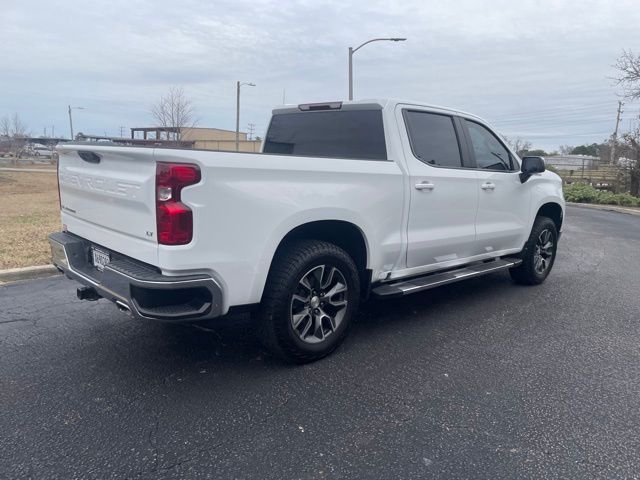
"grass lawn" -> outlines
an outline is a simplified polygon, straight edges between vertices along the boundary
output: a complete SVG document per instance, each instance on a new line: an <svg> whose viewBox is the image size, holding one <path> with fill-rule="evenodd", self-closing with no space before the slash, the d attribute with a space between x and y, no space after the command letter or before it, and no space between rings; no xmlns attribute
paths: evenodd
<svg viewBox="0 0 640 480"><path fill-rule="evenodd" d="M50 250L47 238L48 233L61 230L56 177L55 173L14 172L0 171L0 197L5 202L0 212L0 269L46 264L50 264Z"/></svg>

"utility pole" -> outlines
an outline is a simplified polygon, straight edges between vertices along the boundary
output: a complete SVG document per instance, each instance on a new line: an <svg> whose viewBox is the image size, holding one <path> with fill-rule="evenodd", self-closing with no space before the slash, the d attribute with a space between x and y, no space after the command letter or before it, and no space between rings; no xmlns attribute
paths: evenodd
<svg viewBox="0 0 640 480"><path fill-rule="evenodd" d="M235 145L235 149L237 153L239 150L239 129L240 107L240 81L237 81L236 115L236 124Z"/></svg>
<svg viewBox="0 0 640 480"><path fill-rule="evenodd" d="M125 127L123 126L118 127L120 128L120 138L124 138L124 133Z"/></svg>
<svg viewBox="0 0 640 480"><path fill-rule="evenodd" d="M72 114L71 110L71 106L69 104L68 109L68 111L70 127L71 141L73 141L74 136L73 131Z"/></svg>
<svg viewBox="0 0 640 480"><path fill-rule="evenodd" d="M612 165L615 161L615 152L616 148L618 131L620 120L621 115L623 111L622 110L623 101L618 101L618 108L617 113L616 124L612 139L610 162Z"/></svg>
<svg viewBox="0 0 640 480"><path fill-rule="evenodd" d="M83 107L72 107L70 104L68 107L69 122L70 126L71 140L72 142L74 140L74 136L72 118L72 109L82 110L85 108Z"/></svg>
<svg viewBox="0 0 640 480"><path fill-rule="evenodd" d="M52 133L51 134L52 138L55 138L55 127L56 126L52 125L51 130Z"/></svg>
<svg viewBox="0 0 640 480"><path fill-rule="evenodd" d="M237 153L239 150L239 135L240 113L240 92L241 86L245 85L250 86L255 86L255 84L248 82L243 82L237 81L236 109L236 122L235 145L235 149Z"/></svg>
<svg viewBox="0 0 640 480"><path fill-rule="evenodd" d="M249 140L252 140L255 128L255 124L253 123L248 123L248 130Z"/></svg>

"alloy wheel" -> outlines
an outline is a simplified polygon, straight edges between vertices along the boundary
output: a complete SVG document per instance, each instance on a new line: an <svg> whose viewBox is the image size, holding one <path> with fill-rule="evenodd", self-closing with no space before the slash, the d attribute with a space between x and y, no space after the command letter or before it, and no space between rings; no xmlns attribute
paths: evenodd
<svg viewBox="0 0 640 480"><path fill-rule="evenodd" d="M290 312L291 324L299 339L308 343L318 343L323 341L337 330L343 319L346 312L348 300L348 290L347 283L343 274L336 266L322 264L313 268L302 276L291 299Z"/></svg>
<svg viewBox="0 0 640 480"><path fill-rule="evenodd" d="M553 236L550 230L546 229L540 233L536 242L534 254L534 269L538 275L544 274L550 267L554 252Z"/></svg>

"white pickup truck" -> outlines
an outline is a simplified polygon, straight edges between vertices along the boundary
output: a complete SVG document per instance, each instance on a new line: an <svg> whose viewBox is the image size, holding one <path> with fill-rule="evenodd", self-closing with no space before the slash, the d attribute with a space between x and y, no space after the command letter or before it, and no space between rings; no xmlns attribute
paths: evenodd
<svg viewBox="0 0 640 480"><path fill-rule="evenodd" d="M117 146L91 143L65 144L59 148L59 186L63 231L50 235L54 265L80 284L77 297L89 300L108 299L137 318L176 322L210 319L244 307L254 309L260 334L268 348L290 361L309 362L331 353L343 340L361 301L370 296L396 297L507 268L517 284L543 283L553 265L564 216L564 202L560 177L546 170L542 157L526 157L521 160L480 118L458 111L411 102L374 100L286 106L275 109L260 154Z"/></svg>

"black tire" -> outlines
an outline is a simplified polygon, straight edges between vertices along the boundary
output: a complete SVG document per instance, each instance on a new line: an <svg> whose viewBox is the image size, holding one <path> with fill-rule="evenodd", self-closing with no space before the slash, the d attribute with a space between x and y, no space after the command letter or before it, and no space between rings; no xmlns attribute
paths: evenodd
<svg viewBox="0 0 640 480"><path fill-rule="evenodd" d="M543 283L549 274L553 266L556 255L558 239L558 235L555 223L550 218L539 216L535 219L532 230L523 250L520 255L522 262L518 267L510 269L510 274L515 283L526 285L535 285ZM541 235L549 235L552 245L546 249L540 249Z"/></svg>
<svg viewBox="0 0 640 480"><path fill-rule="evenodd" d="M360 297L360 280L357 268L352 258L342 249L331 243L315 240L297 240L283 247L274 260L267 281L258 315L259 329L262 342L272 353L289 362L298 363L312 362L328 355L342 343L357 311ZM326 285L335 279L336 287L329 290L340 292L328 297L329 292L317 292L316 288L322 289L323 282L328 276L332 277ZM316 309L312 308L311 302L316 304L321 298L325 301ZM296 330L293 322L303 316ZM339 308L333 303L344 303L344 307ZM299 299L308 295L309 301ZM341 290L341 286L346 285L346 290ZM330 314L335 310L335 316Z"/></svg>

